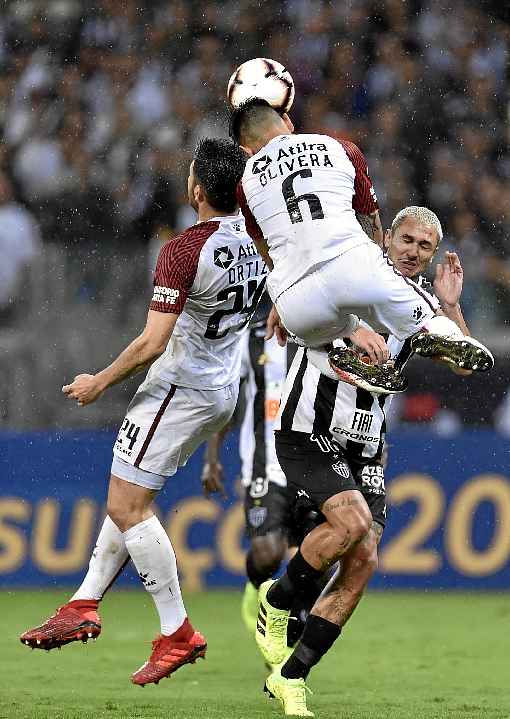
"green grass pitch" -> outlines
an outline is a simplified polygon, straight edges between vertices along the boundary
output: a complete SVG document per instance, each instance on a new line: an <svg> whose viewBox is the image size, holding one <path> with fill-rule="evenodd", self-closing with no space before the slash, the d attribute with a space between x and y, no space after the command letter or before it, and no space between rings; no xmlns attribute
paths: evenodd
<svg viewBox="0 0 510 719"><path fill-rule="evenodd" d="M0 719L87 719L91 718L128 719L256 719L282 716L279 705L262 694L265 671L252 639L247 636L239 616L239 592L209 592L185 598L192 622L206 634L209 644L207 659L182 668L170 679L143 689L130 684L129 675L149 656L151 639L157 630L156 615L149 597L141 591L109 593L102 606L103 634L96 643L70 645L57 652L31 651L19 643L17 635L27 628L43 621L67 595L51 591L3 591L0 595ZM366 597L334 648L310 676L309 684L314 693L308 704L318 719L412 719L473 718L510 719L510 595L422 593L373 593Z"/></svg>

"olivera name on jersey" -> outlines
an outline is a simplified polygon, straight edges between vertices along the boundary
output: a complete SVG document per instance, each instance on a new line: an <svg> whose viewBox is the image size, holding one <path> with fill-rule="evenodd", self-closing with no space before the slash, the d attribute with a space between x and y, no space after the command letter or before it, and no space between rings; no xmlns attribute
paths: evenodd
<svg viewBox="0 0 510 719"><path fill-rule="evenodd" d="M274 161L269 155L265 155L258 158L253 162L252 170L252 174L257 175L260 185L265 186L270 181L278 178L296 170L314 167L333 167L333 164L328 154L328 149L325 143L312 143L300 142L285 148L280 148L277 156Z"/></svg>

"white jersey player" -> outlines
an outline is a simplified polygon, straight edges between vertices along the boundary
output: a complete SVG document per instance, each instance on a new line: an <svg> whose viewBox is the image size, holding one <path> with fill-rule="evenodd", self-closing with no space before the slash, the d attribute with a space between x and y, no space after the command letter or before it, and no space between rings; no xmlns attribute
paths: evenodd
<svg viewBox="0 0 510 719"><path fill-rule="evenodd" d="M232 135L250 155L239 190L240 205L247 222L247 228L271 269L268 288L283 327L309 347L318 347L344 335L367 352L373 363L384 364L389 352L381 337L375 344L372 336L367 338L359 324L360 316L378 331L389 332L401 341L413 336L413 350L427 356L448 355L452 364L476 370L488 370L494 362L491 353L473 338L465 337L456 325L445 317L437 317L438 304L425 295L413 281L402 276L377 244L366 235L356 217L360 212L373 228L372 239L382 242L376 200L363 155L353 143L338 141L326 135L292 134L293 126L287 115L280 116L266 101L254 99L234 110L231 125ZM358 376L375 379L373 388L384 392L404 389L396 374L387 367L379 372L358 362ZM330 353L330 361L343 379L356 383L356 372L344 371L337 353Z"/></svg>
<svg viewBox="0 0 510 719"><path fill-rule="evenodd" d="M131 678L134 684L157 683L183 665L205 655L206 639L190 625L180 592L175 553L166 532L150 507L157 491L185 463L197 447L230 420L237 400L243 334L264 288L267 270L245 230L244 220L237 207L236 191L245 163L245 155L233 142L222 140L203 140L198 146L188 180L189 201L198 212L198 223L167 243L160 252L154 278L154 292L145 329L110 366L95 375L79 375L62 391L83 406L94 401L110 386L152 364L148 374L131 403L115 444L106 515L85 579L73 598L41 626L24 633L20 641L35 648L51 649L71 642L99 636L101 630L98 603L130 557L145 588L151 593L161 620L161 634L154 643L151 656Z"/></svg>

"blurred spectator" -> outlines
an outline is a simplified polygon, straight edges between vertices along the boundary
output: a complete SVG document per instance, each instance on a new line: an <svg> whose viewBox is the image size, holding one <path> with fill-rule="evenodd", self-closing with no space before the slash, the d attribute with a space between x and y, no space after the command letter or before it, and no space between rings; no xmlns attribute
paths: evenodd
<svg viewBox="0 0 510 719"><path fill-rule="evenodd" d="M4 137L0 169L8 174L18 196L39 218L45 239L88 253L92 247L117 252L172 232L194 216L186 205L185 186L190 153L201 134L226 134L225 87L234 67L257 54L272 57L288 65L296 81L296 100L292 113L298 130L324 131L355 140L367 155L386 226L400 207L409 203L430 205L442 218L447 242L461 254L466 269L465 309L471 320L502 322L510 310L509 184L508 121L509 17L499 4L460 0L450 4L438 0L331 2L327 0L287 0L274 4L240 0L212 0L204 4L191 0L100 0L85 4L72 0L37 0L6 3L0 22L0 122Z"/></svg>
<svg viewBox="0 0 510 719"><path fill-rule="evenodd" d="M40 251L41 241L39 230L36 220L26 208L14 201L12 187L6 175L0 174L0 255L3 259L0 263L0 315L3 322L13 315L18 301L22 299L24 271Z"/></svg>

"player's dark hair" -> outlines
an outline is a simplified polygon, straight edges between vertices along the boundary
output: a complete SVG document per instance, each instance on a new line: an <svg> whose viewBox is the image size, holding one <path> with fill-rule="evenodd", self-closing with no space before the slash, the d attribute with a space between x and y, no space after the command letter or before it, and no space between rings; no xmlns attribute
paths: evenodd
<svg viewBox="0 0 510 719"><path fill-rule="evenodd" d="M231 110L229 128L230 137L237 143L240 143L242 139L245 135L250 133L251 129L264 122L272 115L281 116L266 100L259 98L251 98Z"/></svg>
<svg viewBox="0 0 510 719"><path fill-rule="evenodd" d="M200 184L209 203L216 211L229 213L234 212L237 206L236 190L243 174L247 158L243 150L236 144L230 140L213 138L202 138L195 149L193 170L196 180Z"/></svg>

